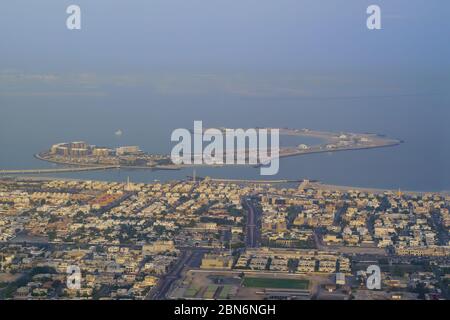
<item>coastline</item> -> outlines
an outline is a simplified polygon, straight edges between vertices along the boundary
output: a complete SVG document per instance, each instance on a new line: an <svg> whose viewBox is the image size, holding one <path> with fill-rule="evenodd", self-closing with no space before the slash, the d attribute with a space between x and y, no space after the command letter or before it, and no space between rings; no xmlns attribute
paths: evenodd
<svg viewBox="0 0 450 320"><path fill-rule="evenodd" d="M376 194L387 193L396 193L400 191L403 194L420 196L427 194L439 194L445 196L450 196L450 190L433 191L427 190L403 190L387 188L379 188L359 186L351 186L330 184L328 183L316 180L301 179L293 180L286 179L260 180L239 180L216 178L210 178L212 183L224 183L248 185L249 184L271 184L278 185L287 183L300 185L304 181L307 186L326 191L354 191L371 193ZM0 176L0 181L6 178L7 180L44 181L58 180L63 181L94 181L108 183L113 181L107 180L85 179L74 178L56 177L29 175L15 175L11 176ZM136 182L139 183L147 184L162 183L167 183L156 179L154 181L148 182ZM168 181L188 182L193 182L188 179L173 179ZM114 181L120 183L127 183L124 181Z"/></svg>
<svg viewBox="0 0 450 320"><path fill-rule="evenodd" d="M386 189L381 188L365 187L339 185L337 185L320 182L310 183L315 187L322 190L327 190L346 191L353 190L361 192L366 192L378 194L380 193L389 192L396 193L400 191L403 194L414 195L435 194L439 194L449 196L450 194L450 190L431 191L429 190L403 190L386 188Z"/></svg>

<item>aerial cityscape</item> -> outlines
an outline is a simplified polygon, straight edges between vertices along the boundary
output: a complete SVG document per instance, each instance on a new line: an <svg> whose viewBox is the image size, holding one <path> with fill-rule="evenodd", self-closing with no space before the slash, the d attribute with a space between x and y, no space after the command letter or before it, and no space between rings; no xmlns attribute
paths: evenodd
<svg viewBox="0 0 450 320"><path fill-rule="evenodd" d="M202 179L153 184L25 178L3 178L0 182L1 269L2 297L22 299L69 298L113 299L122 298L145 299L449 299L448 282L450 207L450 196L432 193L406 193L395 191L343 189L305 180L290 188L266 183L225 183L206 177ZM382 290L368 290L365 284L367 279L366 267L372 264L381 266ZM66 268L74 264L82 270L83 280L80 288L69 289L65 286Z"/></svg>
<svg viewBox="0 0 450 320"><path fill-rule="evenodd" d="M207 318L219 314L260 316L299 310L311 300L380 300L385 301L450 300L450 127L447 122L450 117L450 21L440 13L450 11L450 5L413 0L352 0L341 2L322 0L235 1L159 0L150 1L82 0L61 3L45 0L30 4L22 0L2 4L0 66L0 303L23 301L85 302L132 300L159 308L174 318Z"/></svg>

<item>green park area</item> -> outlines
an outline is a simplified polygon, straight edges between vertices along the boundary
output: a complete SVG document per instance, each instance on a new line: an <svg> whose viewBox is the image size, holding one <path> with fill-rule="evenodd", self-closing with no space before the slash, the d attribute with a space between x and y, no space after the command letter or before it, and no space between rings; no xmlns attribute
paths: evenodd
<svg viewBox="0 0 450 320"><path fill-rule="evenodd" d="M249 277L245 277L242 284L245 287L268 288L292 289L304 289L304 290L308 289L309 284L309 280L293 279L283 279L265 278Z"/></svg>

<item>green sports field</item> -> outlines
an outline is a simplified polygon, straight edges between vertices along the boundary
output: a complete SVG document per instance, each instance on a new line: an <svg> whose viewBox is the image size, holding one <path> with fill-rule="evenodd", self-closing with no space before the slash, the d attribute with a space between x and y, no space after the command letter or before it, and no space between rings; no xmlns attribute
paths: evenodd
<svg viewBox="0 0 450 320"><path fill-rule="evenodd" d="M245 287L268 288L294 289L308 289L309 284L309 280L291 279L281 279L265 278L249 277L245 277L242 284Z"/></svg>

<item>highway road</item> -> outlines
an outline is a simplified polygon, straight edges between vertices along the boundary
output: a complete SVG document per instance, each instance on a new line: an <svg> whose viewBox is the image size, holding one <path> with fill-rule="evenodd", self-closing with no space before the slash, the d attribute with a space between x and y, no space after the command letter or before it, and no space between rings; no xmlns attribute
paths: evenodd
<svg viewBox="0 0 450 320"><path fill-rule="evenodd" d="M250 199L246 198L243 201L243 207L248 211L247 215L246 236L245 241L246 247L253 248L258 247L260 243L258 239L259 239L259 232L258 228L259 216L257 210Z"/></svg>
<svg viewBox="0 0 450 320"><path fill-rule="evenodd" d="M163 276L158 283L147 295L145 299L150 300L155 300L168 299L167 295L175 281L181 278L182 275L186 269L191 269L198 266L200 263L204 253L211 250L208 248L179 248L182 252L180 258L167 275ZM259 234L260 236L259 227L259 214L251 199L247 198L243 198L243 205L247 212L246 238L245 241L246 247L251 248L260 247Z"/></svg>
<svg viewBox="0 0 450 320"><path fill-rule="evenodd" d="M177 262L167 274L161 278L157 285L148 293L145 299L148 300L163 300L168 298L167 295L175 281L181 278L181 276L186 269L190 269L194 267L198 267L201 262L202 257L205 252L209 251L209 249L201 248L194 248L182 251L180 258Z"/></svg>

